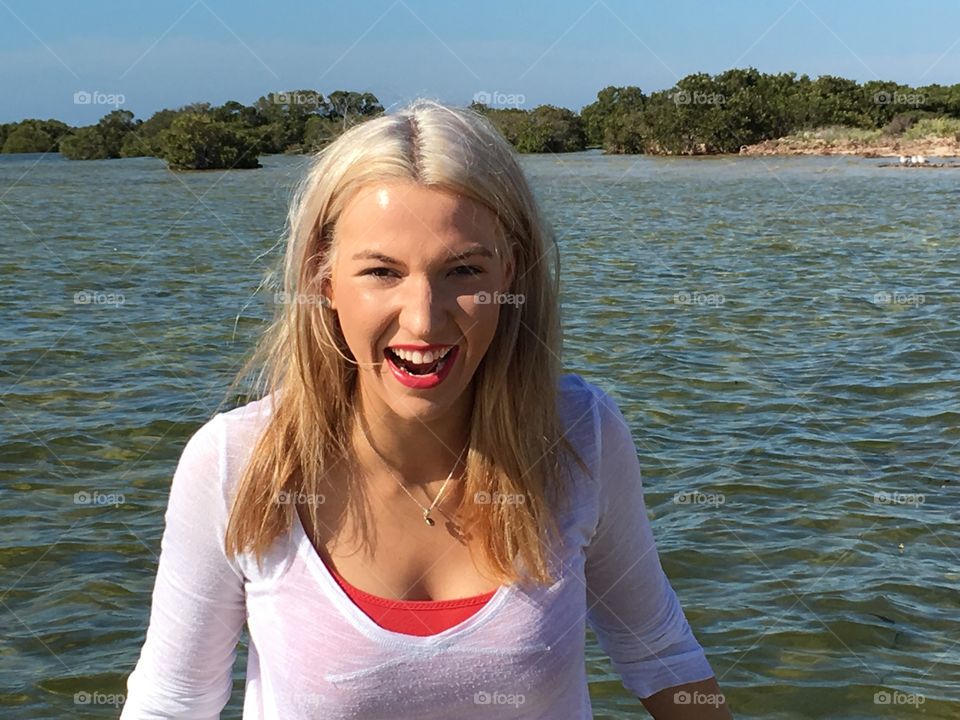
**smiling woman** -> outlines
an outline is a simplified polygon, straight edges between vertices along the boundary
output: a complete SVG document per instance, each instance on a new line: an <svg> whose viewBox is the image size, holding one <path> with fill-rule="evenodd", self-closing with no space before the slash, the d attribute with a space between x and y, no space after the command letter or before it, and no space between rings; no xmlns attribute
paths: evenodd
<svg viewBox="0 0 960 720"><path fill-rule="evenodd" d="M469 110L419 100L401 111L355 126L317 156L291 207L282 298L277 318L237 380L259 367L258 400L213 417L188 441L173 479L147 637L129 683L123 718L216 718L230 697L232 665L244 621L251 635L243 718L541 718L579 720L592 717L583 652L588 622L624 682L657 718L729 718L710 666L659 563L647 515L635 446L625 420L610 396L576 375L562 374L557 248L510 146L481 116Z"/></svg>
<svg viewBox="0 0 960 720"><path fill-rule="evenodd" d="M420 406L426 403L441 407L445 416L454 403L459 406L457 416L465 419L471 399L465 391L496 333L500 305L479 302L480 293L505 292L511 283L512 265L498 236L497 216L480 203L450 191L407 180L374 183L354 193L336 226L329 306L335 312L349 348L370 348L369 356L357 358L374 366L385 359L390 371L381 376L384 381L393 377L408 389L439 388L433 394L400 393L404 406L397 407L398 387L392 383L369 383L370 395L363 400L376 417L392 409L392 434L402 425L411 430L401 443L422 467L423 454L444 450L444 446L430 449L442 435L439 427L423 448L424 421L429 422L429 410ZM465 437L466 427L452 428ZM442 356L445 362L442 368L435 362Z"/></svg>

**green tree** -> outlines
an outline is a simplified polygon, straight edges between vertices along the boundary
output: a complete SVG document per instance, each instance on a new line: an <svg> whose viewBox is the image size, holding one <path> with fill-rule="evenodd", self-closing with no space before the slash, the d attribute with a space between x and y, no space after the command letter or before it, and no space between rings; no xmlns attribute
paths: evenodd
<svg viewBox="0 0 960 720"><path fill-rule="evenodd" d="M134 115L131 111L117 109L109 113L98 121L97 128L103 140L104 145L110 158L118 158L125 138L128 134L135 130L137 126L134 120Z"/></svg>
<svg viewBox="0 0 960 720"><path fill-rule="evenodd" d="M307 121L313 116L329 117L330 107L321 93L313 90L290 90L285 92L271 93L258 99L253 107L259 119L257 127L263 127L261 152L277 153L293 150L303 150Z"/></svg>
<svg viewBox="0 0 960 720"><path fill-rule="evenodd" d="M481 103L473 102L469 107L487 118L507 141L516 147L527 122L527 111L517 108L491 108Z"/></svg>
<svg viewBox="0 0 960 720"><path fill-rule="evenodd" d="M328 117L339 122L342 131L358 123L383 113L384 109L376 96L371 93L362 93L338 90L329 94L329 108Z"/></svg>
<svg viewBox="0 0 960 720"><path fill-rule="evenodd" d="M611 122L617 126L613 131L614 136L623 138L624 125L623 116L642 111L647 99L639 87L633 86L622 87L608 86L598 93L596 101L584 107L580 114L583 121L587 145L607 147L606 135ZM617 143L611 136L611 143Z"/></svg>
<svg viewBox="0 0 960 720"><path fill-rule="evenodd" d="M252 168L260 167L255 146L244 133L227 123L218 121L206 114L187 112L178 116L167 129L160 134L161 155L173 170Z"/></svg>
<svg viewBox="0 0 960 720"><path fill-rule="evenodd" d="M168 109L164 109L155 113L148 119L139 124L135 129L124 137L120 152L121 157L137 157L146 156L161 157L162 151L160 140L161 133L170 127L175 118L180 115L181 111Z"/></svg>
<svg viewBox="0 0 960 720"><path fill-rule="evenodd" d="M234 123L248 128L255 127L265 124L266 121L254 106L248 106L236 101L228 101L221 106L211 109L208 113L216 120L229 123Z"/></svg>
<svg viewBox="0 0 960 720"><path fill-rule="evenodd" d="M610 117L605 124L602 147L606 153L621 154L635 154L645 152L651 133L644 113L637 111L625 113L618 113Z"/></svg>
<svg viewBox="0 0 960 720"><path fill-rule="evenodd" d="M70 131L70 127L64 123L54 120L27 119L20 122L6 125L7 129L0 149L0 153L36 153L57 152L62 138Z"/></svg>
<svg viewBox="0 0 960 720"><path fill-rule="evenodd" d="M307 119L305 126L302 146L304 151L309 152L314 152L324 147L339 136L341 126L335 121L327 117L323 117L315 115Z"/></svg>
<svg viewBox="0 0 960 720"><path fill-rule="evenodd" d="M867 98L856 81L828 75L817 77L810 87L807 99L813 112L812 122L816 127L835 125L866 128L876 126L870 115L873 104L872 98Z"/></svg>
<svg viewBox="0 0 960 720"><path fill-rule="evenodd" d="M67 158L73 160L90 160L105 159L110 157L101 134L95 125L79 128L61 142L60 152Z"/></svg>
<svg viewBox="0 0 960 720"><path fill-rule="evenodd" d="M61 142L61 153L69 159L78 160L89 160L121 157L121 151L126 137L132 133L137 126L132 112L118 109L106 114L96 125L79 128Z"/></svg>
<svg viewBox="0 0 960 720"><path fill-rule="evenodd" d="M34 125L22 124L9 133L3 147L3 153L25 153L48 152L54 148L55 144L52 138Z"/></svg>
<svg viewBox="0 0 960 720"><path fill-rule="evenodd" d="M548 105L540 105L528 114L517 143L517 150L521 152L566 152L582 150L586 147L586 138L581 117L569 109Z"/></svg>

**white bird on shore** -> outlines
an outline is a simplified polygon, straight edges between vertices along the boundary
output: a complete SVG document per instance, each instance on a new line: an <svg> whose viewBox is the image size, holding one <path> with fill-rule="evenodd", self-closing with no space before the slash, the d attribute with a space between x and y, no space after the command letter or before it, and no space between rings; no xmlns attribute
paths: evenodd
<svg viewBox="0 0 960 720"><path fill-rule="evenodd" d="M923 155L918 155L917 158L917 164L922 165L926 163L926 159Z"/></svg>
<svg viewBox="0 0 960 720"><path fill-rule="evenodd" d="M913 165L917 164L918 160L918 156L914 155L910 156L910 164Z"/></svg>
<svg viewBox="0 0 960 720"><path fill-rule="evenodd" d="M899 157L899 161L900 165L904 165L907 163L907 159L905 155L900 155Z"/></svg>

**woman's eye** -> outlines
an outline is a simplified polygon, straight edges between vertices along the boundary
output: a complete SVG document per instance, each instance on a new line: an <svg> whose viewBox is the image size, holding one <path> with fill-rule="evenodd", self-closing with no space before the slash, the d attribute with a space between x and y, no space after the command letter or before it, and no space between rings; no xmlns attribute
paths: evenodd
<svg viewBox="0 0 960 720"><path fill-rule="evenodd" d="M484 272L483 269L475 266L460 266L455 270L466 270L469 275L474 276L480 275ZM462 272L458 274L463 274Z"/></svg>
<svg viewBox="0 0 960 720"><path fill-rule="evenodd" d="M465 275L473 277L483 274L483 268L472 266L458 266L453 272L459 275ZM363 274L368 275L383 279L391 276L380 273L394 273L395 271L386 267L378 267L366 270Z"/></svg>

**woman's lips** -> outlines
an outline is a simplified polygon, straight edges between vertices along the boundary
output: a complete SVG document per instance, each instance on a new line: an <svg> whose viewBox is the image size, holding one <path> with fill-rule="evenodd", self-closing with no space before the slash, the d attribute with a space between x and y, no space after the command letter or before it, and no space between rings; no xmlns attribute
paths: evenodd
<svg viewBox="0 0 960 720"><path fill-rule="evenodd" d="M442 366L435 372L424 375L411 375L394 363L390 355L384 350L385 360L394 378L406 387L414 389L428 389L438 386L450 373L459 355L459 346L454 345L447 355L441 360Z"/></svg>

